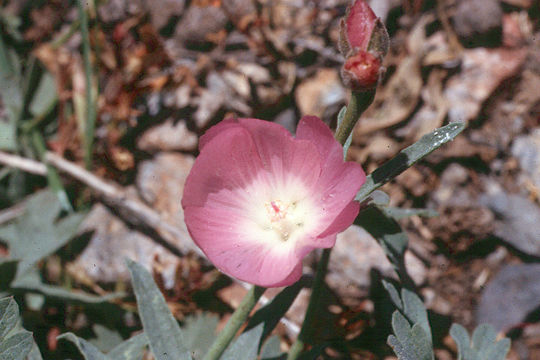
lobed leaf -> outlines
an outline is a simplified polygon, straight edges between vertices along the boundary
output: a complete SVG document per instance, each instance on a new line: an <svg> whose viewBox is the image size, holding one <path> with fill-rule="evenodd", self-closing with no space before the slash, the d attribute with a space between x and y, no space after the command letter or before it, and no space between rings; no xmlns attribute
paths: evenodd
<svg viewBox="0 0 540 360"><path fill-rule="evenodd" d="M22 360L29 354L32 349L34 343L32 333L18 328L19 318L19 311L16 301L11 297L0 299L0 359L5 360Z"/></svg>
<svg viewBox="0 0 540 360"><path fill-rule="evenodd" d="M398 311L394 311L392 318L392 326L395 336L390 335L387 341L394 351L400 360L407 360L411 359L420 360L434 360L433 348L430 336L426 333L420 324L416 324L411 327L407 319Z"/></svg>
<svg viewBox="0 0 540 360"><path fill-rule="evenodd" d="M458 324L453 324L450 330L450 334L456 343L458 348L458 360L504 360L510 348L510 340L506 338L496 341L497 334L490 324L481 324L474 330L472 339L470 339L466 329L462 326Z"/></svg>
<svg viewBox="0 0 540 360"><path fill-rule="evenodd" d="M76 213L63 218L57 221L59 215L61 210L61 205L56 195L49 191L45 190L36 193L28 198L25 208L25 212L12 223L0 228L0 237L6 241L9 247L11 258L20 260L17 272L17 277L21 277L36 263L42 259L52 254L67 243L75 234L79 226L83 219L84 214Z"/></svg>
<svg viewBox="0 0 540 360"><path fill-rule="evenodd" d="M190 360L191 356L186 346L178 323L170 311L163 296L154 281L150 273L139 264L127 259L127 265L131 274L133 287L135 294L140 317L153 354L158 360Z"/></svg>

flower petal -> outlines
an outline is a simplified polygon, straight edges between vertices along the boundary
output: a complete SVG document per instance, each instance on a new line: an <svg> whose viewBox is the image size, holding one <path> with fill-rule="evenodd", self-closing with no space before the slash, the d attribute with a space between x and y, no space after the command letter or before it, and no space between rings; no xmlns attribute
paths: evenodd
<svg viewBox="0 0 540 360"><path fill-rule="evenodd" d="M226 129L204 144L204 148L195 162L186 180L182 202L182 206L203 206L209 194L216 193L224 189L232 190L238 188L245 188L251 184L263 169L262 164L250 135L242 126L233 126L227 125Z"/></svg>
<svg viewBox="0 0 540 360"><path fill-rule="evenodd" d="M321 173L316 188L316 193L318 197L318 203L323 215L319 230L325 234L329 234L330 230L338 227L331 225L337 217L340 222L341 213L349 206L354 207L349 204L365 181L366 177L364 172L359 164L352 162L343 162L343 148L334 138L329 128L319 118L312 116L304 116L299 124L297 131L297 138L304 139L315 143L323 159ZM352 212L348 211L349 218L347 218L349 226L355 218L350 219ZM341 226L341 232L348 226ZM320 236L327 236L322 234Z"/></svg>
<svg viewBox="0 0 540 360"><path fill-rule="evenodd" d="M295 244L284 242L276 243L267 239L259 233L253 233L246 224L252 220L249 215L238 208L228 207L210 201L203 207L186 207L185 212L185 217L189 232L197 244L217 268L226 274L241 280L261 286L274 287L292 284L301 276L301 264L302 258L297 255L295 249Z"/></svg>
<svg viewBox="0 0 540 360"><path fill-rule="evenodd" d="M300 139L296 139L282 126L271 122L255 119L238 119L239 122L251 135L260 157L265 170L272 175L273 186L286 186L292 175L297 178L301 179L305 186L309 188L314 186L318 179L321 172L321 157L319 152L313 142Z"/></svg>

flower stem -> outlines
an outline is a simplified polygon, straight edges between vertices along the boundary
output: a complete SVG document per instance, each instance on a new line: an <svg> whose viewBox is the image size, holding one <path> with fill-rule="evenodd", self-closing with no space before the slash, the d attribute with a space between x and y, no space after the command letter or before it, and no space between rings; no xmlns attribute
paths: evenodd
<svg viewBox="0 0 540 360"><path fill-rule="evenodd" d="M317 269L307 310L299 335L289 351L287 360L296 360L312 336L314 317L319 307L323 288L331 252L331 248L324 249L318 264ZM344 145L361 115L370 105L373 101L375 93L375 89L363 92L353 91L342 122L336 131L335 138L340 144Z"/></svg>
<svg viewBox="0 0 540 360"><path fill-rule="evenodd" d="M249 314L256 304L266 289L265 287L253 286L246 295L239 306L232 315L222 331L218 335L218 336L206 354L203 360L218 360L221 356L240 328L246 320Z"/></svg>
<svg viewBox="0 0 540 360"><path fill-rule="evenodd" d="M302 327L297 339L290 349L287 360L293 360L297 358L303 350L305 345L312 334L313 327L313 323L316 312L319 307L323 288L331 251L331 249L324 249L320 258L317 269L308 306Z"/></svg>
<svg viewBox="0 0 540 360"><path fill-rule="evenodd" d="M345 113L343 121L336 131L335 137L338 142L343 145L353 130L361 115L371 104L373 101L375 93L374 89L364 92L356 91L352 91L350 100Z"/></svg>
<svg viewBox="0 0 540 360"><path fill-rule="evenodd" d="M88 170L91 166L93 141L96 118L96 103L93 97L93 76L91 60L91 53L88 24L88 19L83 0L78 0L77 2L79 14L80 27L82 39L82 46L85 76L86 106L86 117L84 137L85 163Z"/></svg>

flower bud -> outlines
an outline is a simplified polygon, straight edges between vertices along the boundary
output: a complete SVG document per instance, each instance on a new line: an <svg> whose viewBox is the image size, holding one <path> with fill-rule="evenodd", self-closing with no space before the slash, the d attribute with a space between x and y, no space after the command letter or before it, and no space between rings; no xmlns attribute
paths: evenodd
<svg viewBox="0 0 540 360"><path fill-rule="evenodd" d="M389 41L389 37L385 27L381 20L377 17L367 3L363 0L356 0L348 9L345 17L341 22L339 49L345 58L345 62L341 72L342 77L346 86L357 91L369 90L376 86L384 70L382 63L384 57L388 51Z"/></svg>

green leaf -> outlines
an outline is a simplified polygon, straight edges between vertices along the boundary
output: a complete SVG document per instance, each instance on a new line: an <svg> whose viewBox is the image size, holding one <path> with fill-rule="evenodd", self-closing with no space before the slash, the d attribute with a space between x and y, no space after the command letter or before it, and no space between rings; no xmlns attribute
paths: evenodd
<svg viewBox="0 0 540 360"><path fill-rule="evenodd" d="M114 293L103 296L98 296L80 291L70 291L62 287L45 284L41 281L39 273L36 268L32 268L16 280L10 285L13 289L36 292L52 298L57 298L66 301L87 304L95 304L108 302L111 300L123 297L124 293Z"/></svg>
<svg viewBox="0 0 540 360"><path fill-rule="evenodd" d="M171 313L167 305L163 296L149 273L140 265L130 260L127 260L127 265L131 274L134 291L136 296L139 313L144 329L149 341L151 350L155 357L160 360L190 360L191 356L186 346L178 323Z"/></svg>
<svg viewBox="0 0 540 360"><path fill-rule="evenodd" d="M19 329L18 325L19 321L19 310L15 300L11 297L0 299L0 359L5 360L22 360L29 354L32 349L33 343L33 338L31 333L23 329Z"/></svg>
<svg viewBox="0 0 540 360"><path fill-rule="evenodd" d="M251 318L248 323L247 328L248 330L255 327L261 323L264 323L264 329L262 337L264 339L271 333L278 324L281 319L289 309L297 297L299 293L305 285L304 281L300 280L294 284L285 288L268 303L258 310Z"/></svg>
<svg viewBox="0 0 540 360"><path fill-rule="evenodd" d="M34 339L32 346L32 349L28 355L26 360L43 360L42 356L38 347Z"/></svg>
<svg viewBox="0 0 540 360"><path fill-rule="evenodd" d="M91 327L96 336L96 338L91 339L90 342L94 345L101 351L106 353L110 351L115 347L123 342L123 338L121 336L117 331L111 330L104 326L99 324L95 324Z"/></svg>
<svg viewBox="0 0 540 360"><path fill-rule="evenodd" d="M274 335L269 338L262 347L260 355L261 360L271 360L280 358L284 354L281 350L281 342L278 336Z"/></svg>
<svg viewBox="0 0 540 360"><path fill-rule="evenodd" d="M253 360L257 358L257 354L260 340L263 332L263 324L261 324L240 335L226 350L220 359L221 360Z"/></svg>
<svg viewBox="0 0 540 360"><path fill-rule="evenodd" d="M33 340L32 333L25 330L19 332L2 341L0 344L0 359L5 360L21 360L25 358L29 354L32 349L33 344Z"/></svg>
<svg viewBox="0 0 540 360"><path fill-rule="evenodd" d="M29 197L25 205L25 213L16 219L13 223L0 228L0 238L5 240L8 244L11 258L21 260L18 266L17 277L21 276L40 260L52 254L67 243L74 235L83 219L84 214L76 213L57 220L60 212L60 203L56 195L49 191L45 190L36 193Z"/></svg>
<svg viewBox="0 0 540 360"><path fill-rule="evenodd" d="M492 326L488 324L481 324L474 330L472 338L472 347L477 350L479 354L485 353L489 348L496 340L496 334Z"/></svg>
<svg viewBox="0 0 540 360"><path fill-rule="evenodd" d="M426 333L421 325L417 324L413 325L412 328L407 320L399 311L394 311L392 318L392 326L395 336L390 335L387 341L394 351L400 360L407 360L411 359L420 360L434 360L433 348L430 337Z"/></svg>
<svg viewBox="0 0 540 360"><path fill-rule="evenodd" d="M393 207L386 207L382 208L383 212L389 217L395 220L399 220L410 217L415 216L425 217L427 218L436 217L440 214L435 210L429 209L405 209Z"/></svg>
<svg viewBox="0 0 540 360"><path fill-rule="evenodd" d="M56 83L54 78L49 72L45 72L42 77L30 104L30 112L33 116L37 117L41 117L46 115L56 103L58 98L57 93Z"/></svg>
<svg viewBox="0 0 540 360"><path fill-rule="evenodd" d="M1 101L5 110L6 117L0 117L0 149L9 150L14 150L17 148L16 133L16 128L22 109L22 104L23 100L21 88L21 81L20 68L18 67L19 61L14 51L11 51L6 48L2 38L0 36L0 95Z"/></svg>
<svg viewBox="0 0 540 360"><path fill-rule="evenodd" d="M89 342L84 339L78 337L72 333L66 333L57 337L57 339L64 339L69 341L73 343L78 349L83 356L85 360L108 360L106 355L102 353L99 349Z"/></svg>
<svg viewBox="0 0 540 360"><path fill-rule="evenodd" d="M401 296L404 305L403 312L408 319L414 324L420 325L428 336L431 343L431 331L429 323L428 318L427 312L424 305L422 301L416 294L411 291L407 289L402 289Z"/></svg>
<svg viewBox="0 0 540 360"><path fill-rule="evenodd" d="M351 132L344 144L343 147L344 156L344 160L346 160L348 150L352 142L352 132ZM338 114L337 121L337 127L338 129L341 125L345 116L346 110L346 106L343 106Z"/></svg>
<svg viewBox="0 0 540 360"><path fill-rule="evenodd" d="M450 334L458 346L458 360L504 360L510 348L510 341L507 337L496 342L496 333L492 326L488 324L481 324L475 329L471 340L469 340L469 336L466 329L462 326L458 324L453 324L450 330Z"/></svg>
<svg viewBox="0 0 540 360"><path fill-rule="evenodd" d="M406 233L402 230L400 225L393 219L389 217L379 208L375 206L369 206L362 210L355 220L355 224L364 228L379 244L384 250L386 255L393 266L401 281L405 284L412 287L414 283L407 273L404 258L408 243L408 238Z"/></svg>
<svg viewBox="0 0 540 360"><path fill-rule="evenodd" d="M504 338L491 345L487 350L481 360L505 360L506 356L510 349L511 343L510 339Z"/></svg>
<svg viewBox="0 0 540 360"><path fill-rule="evenodd" d="M145 334L141 332L141 334L136 335L118 345L114 348L106 355L109 360L141 360L144 354L143 351L148 344L148 340Z"/></svg>
<svg viewBox="0 0 540 360"><path fill-rule="evenodd" d="M195 359L202 359L214 341L216 337L215 331L219 320L217 316L207 313L203 313L198 315L186 318L184 325L182 328L182 333L184 337L184 341L187 348Z"/></svg>
<svg viewBox="0 0 540 360"><path fill-rule="evenodd" d="M403 304L400 296L398 292L394 286L390 283L384 280L383 281L383 285L389 294L392 301L397 308L401 311L403 311Z"/></svg>
<svg viewBox="0 0 540 360"><path fill-rule="evenodd" d="M465 124L461 123L451 123L432 132L424 136L417 142L403 150L395 157L387 162L377 169L371 174L367 176L366 181L355 197L356 200L362 202L372 192L397 176L423 158L444 144L452 140L465 129Z"/></svg>
<svg viewBox="0 0 540 360"><path fill-rule="evenodd" d="M4 339L9 332L14 329L18 321L19 314L18 311L18 307L15 301L12 297L0 299L0 341Z"/></svg>
<svg viewBox="0 0 540 360"><path fill-rule="evenodd" d="M465 354L468 350L470 346L470 341L468 333L466 329L462 326L454 323L450 329L450 334L456 343L458 347L458 352L460 355L459 360L463 359L463 354Z"/></svg>

